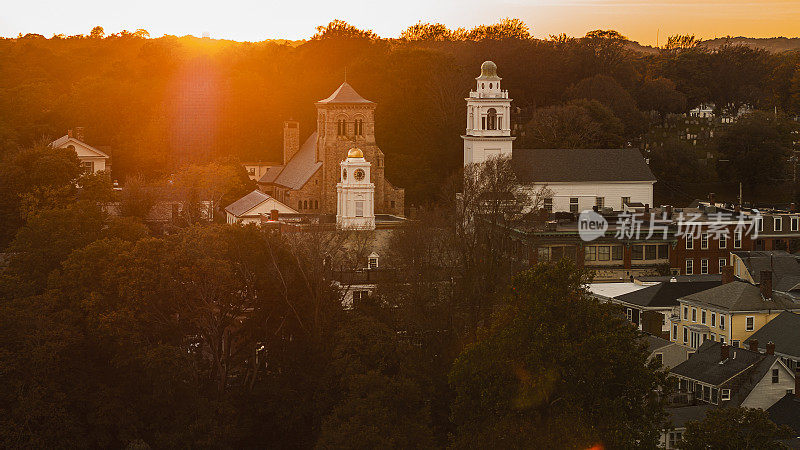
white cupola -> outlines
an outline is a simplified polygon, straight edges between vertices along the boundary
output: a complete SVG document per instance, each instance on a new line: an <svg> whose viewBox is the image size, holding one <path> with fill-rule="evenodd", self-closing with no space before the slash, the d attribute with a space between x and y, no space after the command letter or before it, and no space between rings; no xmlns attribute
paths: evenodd
<svg viewBox="0 0 800 450"><path fill-rule="evenodd" d="M503 91L500 86L501 79L497 74L497 65L491 61L485 61L481 66L481 74L476 79L476 90L470 91L469 97L465 99L467 103L466 131L462 138L464 142L464 164L480 163L490 158L502 155L510 157L512 152L512 144L510 110L511 100L507 91Z"/></svg>
<svg viewBox="0 0 800 450"><path fill-rule="evenodd" d="M351 148L346 159L340 163L340 181L337 185L337 229L364 230L375 230L374 199L375 186L370 180L370 163L365 159L361 150L357 148Z"/></svg>

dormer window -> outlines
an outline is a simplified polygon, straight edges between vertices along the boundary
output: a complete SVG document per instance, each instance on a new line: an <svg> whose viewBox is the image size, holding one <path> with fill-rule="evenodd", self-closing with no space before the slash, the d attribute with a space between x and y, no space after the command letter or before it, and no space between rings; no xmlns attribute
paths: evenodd
<svg viewBox="0 0 800 450"><path fill-rule="evenodd" d="M371 269L377 269L379 266L379 257L380 256L375 253L373 253L369 255L368 260L368 268Z"/></svg>

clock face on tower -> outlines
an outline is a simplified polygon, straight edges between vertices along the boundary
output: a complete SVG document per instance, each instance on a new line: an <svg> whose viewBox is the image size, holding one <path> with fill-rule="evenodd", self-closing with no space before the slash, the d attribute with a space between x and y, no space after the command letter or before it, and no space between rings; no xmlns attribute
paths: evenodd
<svg viewBox="0 0 800 450"><path fill-rule="evenodd" d="M357 181L362 181L365 177L365 172L361 169L357 169L354 173L354 179Z"/></svg>
<svg viewBox="0 0 800 450"><path fill-rule="evenodd" d="M347 178L347 169L343 169L342 176L343 180L346 180Z"/></svg>

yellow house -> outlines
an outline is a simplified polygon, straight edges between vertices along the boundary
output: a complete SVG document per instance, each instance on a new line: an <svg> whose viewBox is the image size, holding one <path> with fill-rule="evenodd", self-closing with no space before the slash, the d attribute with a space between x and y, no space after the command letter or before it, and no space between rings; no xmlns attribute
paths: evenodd
<svg viewBox="0 0 800 450"><path fill-rule="evenodd" d="M723 273L723 285L680 298L677 312L671 318L671 340L697 349L707 339L727 343L735 347L742 343L764 325L784 311L800 311L800 303L796 303L793 296L783 292L772 291L772 272L765 271L760 274L760 283L756 285L747 281L732 280L732 268Z"/></svg>

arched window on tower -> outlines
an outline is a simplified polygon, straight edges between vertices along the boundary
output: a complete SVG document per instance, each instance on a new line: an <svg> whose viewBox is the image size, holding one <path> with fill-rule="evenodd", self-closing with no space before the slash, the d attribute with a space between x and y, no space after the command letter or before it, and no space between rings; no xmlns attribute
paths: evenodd
<svg viewBox="0 0 800 450"><path fill-rule="evenodd" d="M355 131L355 135L359 136L363 136L363 120L361 119L356 119L354 125Z"/></svg>
<svg viewBox="0 0 800 450"><path fill-rule="evenodd" d="M496 130L497 128L497 113L495 108L489 108L487 112L487 129L492 130Z"/></svg>
<svg viewBox="0 0 800 450"><path fill-rule="evenodd" d="M347 127L346 122L344 119L340 119L338 120L337 121L337 135L340 136L346 136L347 132Z"/></svg>

